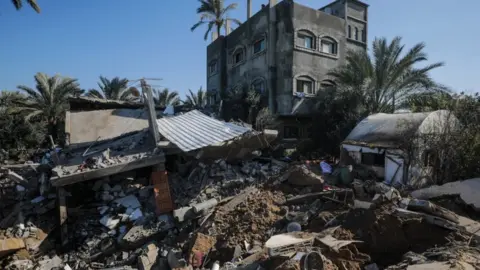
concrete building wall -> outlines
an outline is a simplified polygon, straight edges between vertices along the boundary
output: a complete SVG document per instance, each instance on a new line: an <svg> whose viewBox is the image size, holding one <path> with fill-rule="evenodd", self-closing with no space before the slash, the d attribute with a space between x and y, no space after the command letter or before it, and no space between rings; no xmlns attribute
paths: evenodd
<svg viewBox="0 0 480 270"><path fill-rule="evenodd" d="M328 80L327 74L331 69L335 68L344 63L346 50L345 24L345 20L335 16L297 4L295 4L294 11L294 19L295 37L296 41L293 56L293 74L292 95L296 93L297 89L297 84L299 77L307 78L313 80L313 97L323 81ZM301 41L302 32L307 32L314 37L314 45L310 48L305 48ZM329 51L324 49L324 42L334 43L334 51Z"/></svg>
<svg viewBox="0 0 480 270"><path fill-rule="evenodd" d="M312 97L323 83L330 83L329 79L326 74L333 68L345 63L345 56L348 49L366 49L366 39L362 39L362 29L367 36L367 5L355 0L338 0L318 10L298 4L291 0L278 1L270 13L270 6L266 5L259 11L222 40L222 36L207 47L207 65L214 59L221 59L219 74L207 74L207 89L220 91L221 88L226 92L239 87L251 87L253 83L264 82L264 87L268 93L273 94L273 105L269 104L277 114L289 115L298 100L297 91L298 81L312 80ZM258 40L265 40L265 50L258 52L253 51ZM312 48L305 48L305 40L302 35L312 37ZM234 61L238 52L244 53L241 61ZM269 28L272 24L275 30L272 37L268 35ZM358 28L358 40L354 39L354 28ZM352 38L348 38L348 26L350 26ZM329 49L328 41L334 45L333 49ZM301 81L300 85L305 86Z"/></svg>

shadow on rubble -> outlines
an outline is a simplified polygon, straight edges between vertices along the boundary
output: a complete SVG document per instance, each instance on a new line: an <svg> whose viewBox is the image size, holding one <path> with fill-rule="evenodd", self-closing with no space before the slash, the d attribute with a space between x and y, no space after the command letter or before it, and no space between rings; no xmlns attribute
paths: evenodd
<svg viewBox="0 0 480 270"><path fill-rule="evenodd" d="M452 231L423 222L421 219L412 219L404 220L396 216L392 215L380 208L374 210L368 209L353 209L347 214L343 223L343 228L347 229L355 234L355 238L365 243L357 245L360 251L370 255L372 260L380 266L386 266L394 264L402 260L403 254L412 251L417 253L421 253L432 247L445 244L448 242L447 238Z"/></svg>

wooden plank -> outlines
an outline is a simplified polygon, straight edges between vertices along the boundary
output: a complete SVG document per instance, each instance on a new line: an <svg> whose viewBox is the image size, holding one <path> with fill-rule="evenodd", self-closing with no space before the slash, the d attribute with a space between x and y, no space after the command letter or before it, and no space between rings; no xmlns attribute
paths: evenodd
<svg viewBox="0 0 480 270"><path fill-rule="evenodd" d="M148 167L157 164L164 164L165 158L163 154L160 155L157 155L139 159L126 163L122 163L114 165L109 167L72 174L58 177L52 177L50 181L53 187L58 187L68 185L89 180L117 174L122 172L134 170L139 168Z"/></svg>

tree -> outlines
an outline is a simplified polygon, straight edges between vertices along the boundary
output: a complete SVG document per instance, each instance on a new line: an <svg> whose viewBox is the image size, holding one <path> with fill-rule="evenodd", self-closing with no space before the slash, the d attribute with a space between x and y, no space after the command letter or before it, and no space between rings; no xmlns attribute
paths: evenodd
<svg viewBox="0 0 480 270"><path fill-rule="evenodd" d="M14 108L15 111L24 114L27 121L46 121L49 133L55 140L58 136L59 128L59 124L64 118L66 109L68 105L68 98L73 96L80 89L76 79L66 77L62 77L58 75L51 77L43 73L38 73L34 76L36 83L35 89L31 88L27 86L19 85L18 88L26 93L26 98L17 100L14 102L19 106Z"/></svg>
<svg viewBox="0 0 480 270"><path fill-rule="evenodd" d="M193 91L189 89L189 93L187 94L186 99L184 103L187 106L197 109L201 109L205 107L206 103L206 93L201 86L197 92L197 93L191 92Z"/></svg>
<svg viewBox="0 0 480 270"><path fill-rule="evenodd" d="M27 2L31 8L32 8L38 13L42 12L41 11L41 10L36 1L37 0L27 0ZM12 2L16 9L19 10L23 7L23 1L25 0L12 0Z"/></svg>
<svg viewBox="0 0 480 270"><path fill-rule="evenodd" d="M427 55L424 51L425 43L419 43L412 47L408 52L404 53L405 46L401 44L401 37L395 37L389 44L385 38L376 38L372 44L372 56L363 50L348 51L346 57L346 64L330 72L329 75L333 77L337 85L337 91L348 92L353 95L358 99L357 109L363 110L366 115L379 112L394 112L397 103L401 103L412 94L432 92L448 92L448 89L438 84L430 77L429 72L434 69L445 65L439 62L418 68L418 64L428 60Z"/></svg>
<svg viewBox="0 0 480 270"><path fill-rule="evenodd" d="M200 20L190 28L192 32L200 26L205 24L207 25L207 29L204 36L204 39L207 40L210 33L214 27L216 27L217 35L220 36L222 27L226 24L227 21L233 22L238 25L242 23L238 20L233 18L228 17L228 12L233 10L237 8L237 4L235 3L230 4L224 8L224 0L199 0L200 5L197 9L196 13L200 15Z"/></svg>
<svg viewBox="0 0 480 270"><path fill-rule="evenodd" d="M172 91L172 92L167 88L162 89L164 90L153 89L154 97L154 102L161 107L167 107L168 105L177 106L181 103L180 102L179 96L177 91Z"/></svg>
<svg viewBox="0 0 480 270"><path fill-rule="evenodd" d="M100 90L90 89L86 95L90 97L109 100L132 101L138 101L141 93L134 87L128 87L128 83L129 81L125 78L114 77L112 80L107 79L106 77L100 76L100 81L98 84Z"/></svg>
<svg viewBox="0 0 480 270"><path fill-rule="evenodd" d="M9 158L17 158L26 157L26 150L38 147L40 142L42 142L45 138L46 131L44 122L39 121L31 123L26 122L22 115L15 113L15 108L20 100L26 100L26 96L19 92L7 91L2 91L0 94L0 126L2 127L0 130L0 152L7 151ZM7 157L0 153L0 154L0 159Z"/></svg>

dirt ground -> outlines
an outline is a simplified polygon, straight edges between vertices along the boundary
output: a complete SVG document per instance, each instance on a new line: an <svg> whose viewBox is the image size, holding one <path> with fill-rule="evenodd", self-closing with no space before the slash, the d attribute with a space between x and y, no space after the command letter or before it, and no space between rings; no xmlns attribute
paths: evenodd
<svg viewBox="0 0 480 270"><path fill-rule="evenodd" d="M358 209L353 209L346 215L344 223L342 227L354 234L354 238L363 241L363 244L358 244L358 249L362 252L370 255L372 262L376 263L380 266L385 266L396 263L402 259L402 255L409 251L420 253L432 247L439 245L443 245L447 243L447 237L453 233L449 230L423 222L419 219L402 219L393 215L384 208L374 210Z"/></svg>

